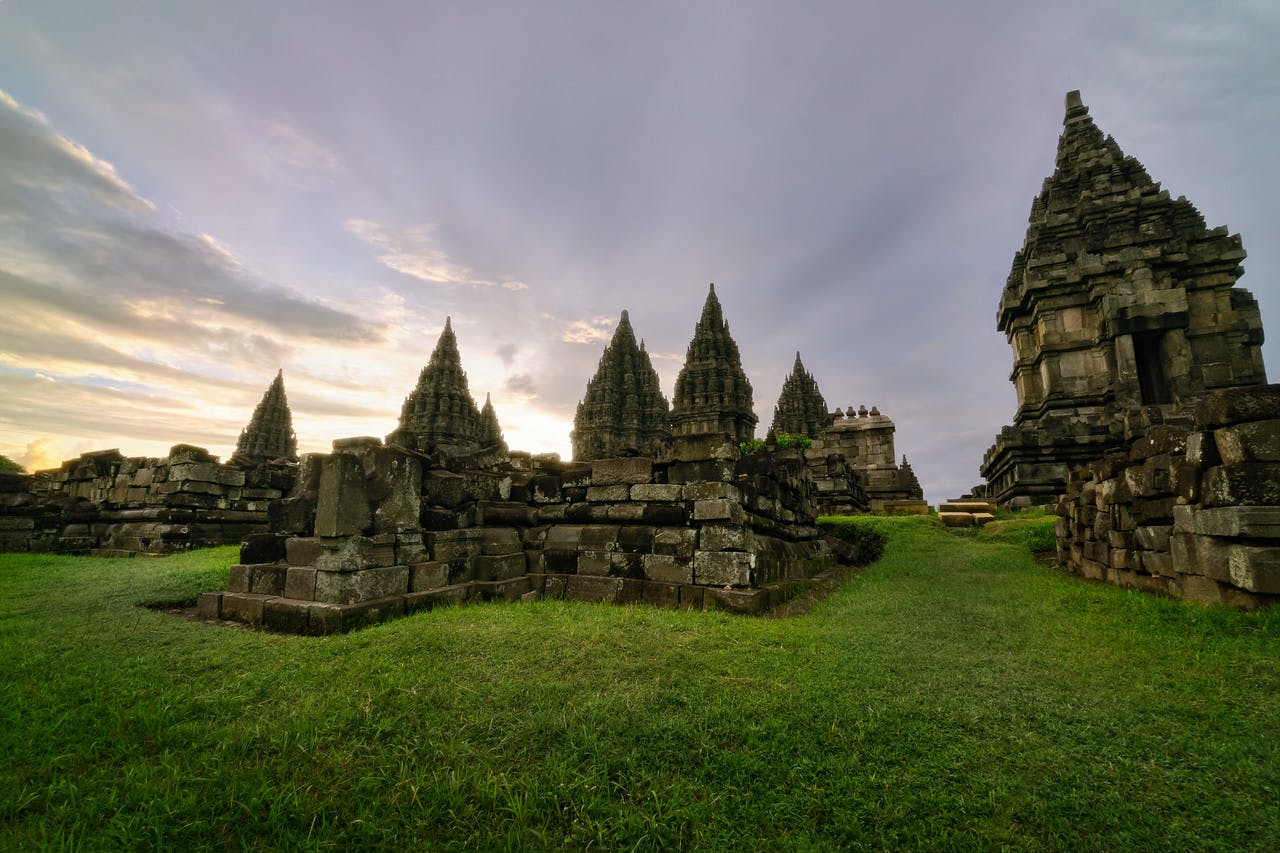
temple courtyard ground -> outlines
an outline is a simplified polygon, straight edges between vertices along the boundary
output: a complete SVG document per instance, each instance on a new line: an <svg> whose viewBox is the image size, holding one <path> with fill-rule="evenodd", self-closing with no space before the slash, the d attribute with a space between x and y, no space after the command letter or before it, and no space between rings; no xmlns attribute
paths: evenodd
<svg viewBox="0 0 1280 853"><path fill-rule="evenodd" d="M1031 554L1051 518L1005 523L963 535L950 534L930 518L870 519L889 539L883 559L844 580L800 616L772 619L547 600L438 609L348 634L308 639L180 619L158 607L225 586L235 547L162 558L116 559L4 554L0 562L0 849L116 847L322 849L382 848L479 849L1278 849L1280 843L1280 608L1253 614L1206 608L1064 576Z"/></svg>

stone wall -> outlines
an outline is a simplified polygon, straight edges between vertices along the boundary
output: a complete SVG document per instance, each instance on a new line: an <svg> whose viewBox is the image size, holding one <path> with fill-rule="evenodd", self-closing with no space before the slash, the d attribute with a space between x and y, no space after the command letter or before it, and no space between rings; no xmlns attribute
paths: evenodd
<svg viewBox="0 0 1280 853"><path fill-rule="evenodd" d="M176 444L166 458L125 458L116 450L86 453L54 470L6 477L0 482L0 551L45 551L106 554L165 553L240 542L245 535L267 531L269 505L293 486L295 466L279 463L237 465L221 464L203 448Z"/></svg>
<svg viewBox="0 0 1280 853"><path fill-rule="evenodd" d="M1058 551L1063 566L1085 577L1204 602L1248 609L1280 601L1280 384L1218 392L1203 398L1197 406L1193 430L1161 425L1126 450L1112 452L1074 476L1058 506Z"/></svg>
<svg viewBox="0 0 1280 853"><path fill-rule="evenodd" d="M850 406L844 414L837 410L831 417L830 424L819 436L814 438L809 453L822 514L846 514L859 511L884 512L887 503L918 501L923 504L923 496L918 483L898 466L894 443L896 427L894 421L874 408L868 411L864 405L857 412ZM865 504L845 506L841 501L829 499L841 495L842 484L839 478L823 471L827 459L834 455L842 456L849 467L859 475L866 500Z"/></svg>
<svg viewBox="0 0 1280 853"><path fill-rule="evenodd" d="M273 510L273 522L282 532L246 541L241 564L231 568L227 591L201 595L201 614L302 634L345 630L449 601L545 595L589 600L756 613L795 594L812 575L836 564L831 549L814 525L812 483L802 451L763 452L744 457L724 436L678 437L663 456L602 459L585 463L513 454L511 465L499 469L441 468L439 459L369 439L337 441L331 455L304 457L294 492Z"/></svg>

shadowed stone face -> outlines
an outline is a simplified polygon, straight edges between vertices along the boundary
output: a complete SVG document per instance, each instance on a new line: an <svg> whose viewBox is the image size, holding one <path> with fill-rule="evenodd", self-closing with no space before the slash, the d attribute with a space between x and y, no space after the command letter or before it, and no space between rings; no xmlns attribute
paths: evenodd
<svg viewBox="0 0 1280 853"><path fill-rule="evenodd" d="M1033 202L1024 244L1015 256L999 307L998 324L1014 351L1013 377L1019 404L1012 428L1007 426L985 457L982 472L1000 504L1042 502L1063 491L1070 470L1146 433L1153 423L1188 423L1194 402L1209 391L1266 382L1260 348L1263 338L1257 303L1248 291L1235 287L1245 254L1239 237L1222 228L1209 229L1190 201L1173 198L1094 124L1077 91L1069 95L1054 170Z"/></svg>
<svg viewBox="0 0 1280 853"><path fill-rule="evenodd" d="M671 418L672 434L677 436L707 433L727 434L734 442L748 441L753 437L757 419L753 410L752 389L742 367L738 347L731 336L712 284L686 355L685 363L677 379Z"/></svg>
<svg viewBox="0 0 1280 853"><path fill-rule="evenodd" d="M239 438L233 460L260 463L278 459L297 461L297 441L291 425L291 414L286 398L281 370L271 384L255 409L250 422L242 432Z"/></svg>
<svg viewBox="0 0 1280 853"><path fill-rule="evenodd" d="M577 406L572 437L574 459L582 461L629 455L656 456L670 436L668 403L661 392L659 378L643 345L638 345L625 309L614 335L601 357L597 372L589 382L584 398Z"/></svg>

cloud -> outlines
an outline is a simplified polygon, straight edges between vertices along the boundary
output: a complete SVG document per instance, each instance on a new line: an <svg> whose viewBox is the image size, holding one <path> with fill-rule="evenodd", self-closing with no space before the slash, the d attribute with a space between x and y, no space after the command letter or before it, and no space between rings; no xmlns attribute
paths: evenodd
<svg viewBox="0 0 1280 853"><path fill-rule="evenodd" d="M518 395L529 397L537 396L537 387L532 375L525 373L520 374L513 374L508 378L505 386L506 390Z"/></svg>
<svg viewBox="0 0 1280 853"><path fill-rule="evenodd" d="M617 321L610 317L596 317L585 321L572 321L562 331L561 340L567 343L588 344L611 340Z"/></svg>
<svg viewBox="0 0 1280 853"><path fill-rule="evenodd" d="M46 437L29 442L26 446L25 452L17 461L30 473L55 467L59 465L63 458L58 448L59 444L57 439Z"/></svg>
<svg viewBox="0 0 1280 853"><path fill-rule="evenodd" d="M366 219L350 218L343 223L347 231L378 250L377 261L390 269L428 283L446 285L459 285L477 288L498 287L513 291L528 290L528 284L506 276L496 279L480 277L472 267L457 263L444 251L437 246L433 235L437 228L433 223L404 227L386 226Z"/></svg>

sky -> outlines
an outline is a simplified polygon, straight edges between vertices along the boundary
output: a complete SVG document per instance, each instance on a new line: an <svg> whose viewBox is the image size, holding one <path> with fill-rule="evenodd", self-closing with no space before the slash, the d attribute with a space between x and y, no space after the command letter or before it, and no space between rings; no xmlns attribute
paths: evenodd
<svg viewBox="0 0 1280 853"><path fill-rule="evenodd" d="M1248 256L1241 284L1257 297L1271 338L1262 351L1273 380L1280 369L1280 165L1280 4L1272 2L751 2L388 2L0 0L0 452L35 471L93 449L162 457L175 442L202 445L225 458L278 369L282 369L301 451L326 453L335 437L388 434L449 316L474 396L490 394L511 449L568 454L573 413L623 308L652 356L668 399L711 281L743 357L763 435L797 350L831 407L876 406L897 423L896 450L908 456L931 502L957 497L978 482L982 455L1015 412L1011 349L996 328L996 307L1041 181L1051 173L1068 90L1080 89L1095 121L1175 196L1186 195L1213 225L1241 233Z"/></svg>

